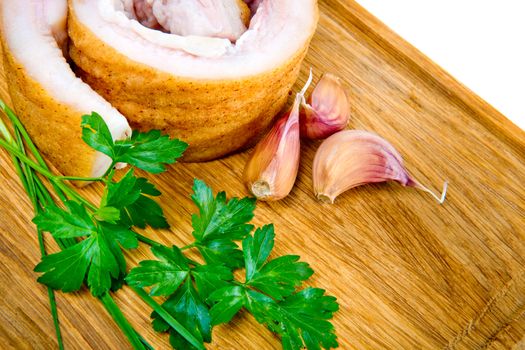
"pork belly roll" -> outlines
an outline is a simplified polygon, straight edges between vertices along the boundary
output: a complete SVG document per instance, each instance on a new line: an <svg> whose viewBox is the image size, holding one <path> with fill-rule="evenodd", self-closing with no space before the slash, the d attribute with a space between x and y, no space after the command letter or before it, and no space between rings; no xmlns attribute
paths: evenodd
<svg viewBox="0 0 525 350"><path fill-rule="evenodd" d="M69 17L70 55L79 69L77 74L128 118L132 127L142 130L159 129L190 144L184 160L197 161L213 159L238 149L250 143L265 129L285 103L290 89L297 78L301 64L317 24L318 14L317 0L134 0L69 0Z"/></svg>
<svg viewBox="0 0 525 350"><path fill-rule="evenodd" d="M89 148L81 139L81 115L95 111L101 114L108 125L113 138L118 139L123 138L130 134L130 128L125 118L114 108L86 84L76 77L63 55L67 42L66 22L67 12L67 0L2 0L0 4L2 41L4 65L9 90L14 108L38 147L47 158L65 175L90 177L102 175L110 164L110 158Z"/></svg>

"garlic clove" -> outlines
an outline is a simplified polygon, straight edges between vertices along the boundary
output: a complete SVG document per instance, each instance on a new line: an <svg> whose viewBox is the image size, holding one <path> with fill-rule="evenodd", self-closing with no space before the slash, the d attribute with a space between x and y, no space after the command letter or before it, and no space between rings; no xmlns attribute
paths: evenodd
<svg viewBox="0 0 525 350"><path fill-rule="evenodd" d="M315 156L313 166L313 182L315 194L320 201L333 203L338 195L350 189L364 184L388 181L395 181L405 186L417 188L431 194L440 204L444 202L448 185L445 181L442 195L439 197L411 177L404 166L402 157L390 143L376 134L361 130L345 130L332 135L321 144Z"/></svg>
<svg viewBox="0 0 525 350"><path fill-rule="evenodd" d="M348 124L350 114L348 97L338 77L332 74L326 73L319 81L307 102L303 100L302 106L303 110L300 116L300 124L301 136L310 139L322 139L327 137L338 131L343 130Z"/></svg>
<svg viewBox="0 0 525 350"><path fill-rule="evenodd" d="M278 200L287 196L293 187L297 174L299 165L300 143L299 120L298 116L300 99L296 99L292 110L278 120L271 130L265 137L255 148L245 168L244 177L245 184L254 196L261 200Z"/></svg>
<svg viewBox="0 0 525 350"><path fill-rule="evenodd" d="M312 80L312 74L310 70L310 75L308 80L302 90L297 94L291 110L278 120L267 135L257 144L252 153L245 168L243 177L246 185L253 195L260 200L265 200L270 201L282 199L288 195L293 187L296 179L299 166L300 147L299 111L302 99L304 101L304 94Z"/></svg>

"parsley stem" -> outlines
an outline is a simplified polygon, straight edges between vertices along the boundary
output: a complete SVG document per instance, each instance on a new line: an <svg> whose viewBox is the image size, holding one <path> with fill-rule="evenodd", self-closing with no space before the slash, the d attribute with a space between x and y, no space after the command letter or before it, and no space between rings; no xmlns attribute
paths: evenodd
<svg viewBox="0 0 525 350"><path fill-rule="evenodd" d="M147 350L156 350L140 335L141 334L137 332L137 336L138 336L140 340Z"/></svg>
<svg viewBox="0 0 525 350"><path fill-rule="evenodd" d="M179 249L182 251L196 247L196 242L194 242L181 248Z"/></svg>
<svg viewBox="0 0 525 350"><path fill-rule="evenodd" d="M0 119L0 132L6 140L6 141L11 142L13 142L13 138L11 134L6 125L2 119ZM0 103L2 102L0 99Z"/></svg>
<svg viewBox="0 0 525 350"><path fill-rule="evenodd" d="M27 165L23 163L18 161L16 157L12 156L13 162L26 191L28 194L33 204L35 211L38 205L36 197L34 182L30 180L32 180L32 174L31 170ZM16 128L15 131L16 142L11 143L18 145L18 147L22 153L26 154L24 146L19 132Z"/></svg>
<svg viewBox="0 0 525 350"><path fill-rule="evenodd" d="M55 183L57 186L59 188L70 198L79 202L83 204L90 209L94 211L98 209L95 205L85 198L78 193L78 192L67 185L59 181L54 182L52 178L51 181Z"/></svg>
<svg viewBox="0 0 525 350"><path fill-rule="evenodd" d="M2 140L0 138L0 146L4 147L7 150L12 154L17 157L20 161L29 166L43 175L48 178L57 190L57 194L61 192L69 197L78 201L85 205L89 208L93 210L97 210L97 207L61 181L60 182L60 177L53 175L49 169L38 164L33 161L24 154ZM65 197L61 197L62 201L66 201Z"/></svg>
<svg viewBox="0 0 525 350"><path fill-rule="evenodd" d="M149 245L150 246L158 246L161 244L147 237L135 232L136 236L137 236L138 240L144 243Z"/></svg>
<svg viewBox="0 0 525 350"><path fill-rule="evenodd" d="M76 199L81 201L85 204L92 208L96 209L96 207L82 197L75 191L68 187L68 186L57 180L57 178L48 168L36 163L32 160L26 155L22 152L4 140L0 139L0 146L7 150L12 156L16 156L20 161L37 171L41 174L47 178L53 183L64 193L68 194Z"/></svg>
<svg viewBox="0 0 525 350"><path fill-rule="evenodd" d="M112 181L113 177L115 174L115 169L116 163L117 162L113 161L110 166L106 171L104 175L103 174L103 178L107 178L107 181L110 182Z"/></svg>
<svg viewBox="0 0 525 350"><path fill-rule="evenodd" d="M36 193L39 201L44 209L47 205L52 205L54 202L46 188L39 179L36 175L32 177L36 185ZM74 238L61 238L63 239L53 238L58 245L61 250L67 249L67 248L72 246L77 243Z"/></svg>
<svg viewBox="0 0 525 350"><path fill-rule="evenodd" d="M63 340L61 332L59 319L58 315L58 311L56 303L55 293L51 287L47 287L48 299L49 297L50 303L50 307L53 320L53 322L55 329L55 333L57 338L57 342L59 350L64 350Z"/></svg>
<svg viewBox="0 0 525 350"><path fill-rule="evenodd" d="M147 293L141 288L130 286L157 314L183 337L191 344L196 348L202 350L206 350L202 343L198 340L180 323L169 313L159 304Z"/></svg>
<svg viewBox="0 0 525 350"><path fill-rule="evenodd" d="M146 350L142 342L137 333L122 313L121 311L112 298L109 294L110 293L106 293L100 297L100 299L107 310L122 331L128 339L131 345L135 349Z"/></svg>
<svg viewBox="0 0 525 350"><path fill-rule="evenodd" d="M106 180L102 177L87 177L67 176L57 176L55 177L57 180L64 181L77 181L94 182Z"/></svg>
<svg viewBox="0 0 525 350"><path fill-rule="evenodd" d="M86 181L92 181L105 180L101 178L83 178L77 177L55 176L48 167L20 121L11 109L0 99L0 107L13 123L16 134L16 142L12 137L5 123L0 118L0 134L4 135L4 140L0 138L0 146L7 150L11 156L12 160L21 182L34 207L35 213L39 212L48 205L52 205L55 201L49 192L35 172L39 173L46 177L53 186L59 198L64 202L69 198L77 200L93 210L98 208L83 197L76 191L63 182L67 180ZM129 340L133 348L142 350L154 348L134 330L109 294L105 293L100 299L109 313ZM52 288L48 286L47 290L59 349L64 349L59 323L55 297ZM76 243L74 239L55 239L62 250ZM46 255L42 230L37 230L40 249L42 257ZM27 156L24 146L24 139L32 154L37 162Z"/></svg>
<svg viewBox="0 0 525 350"><path fill-rule="evenodd" d="M22 166L23 162L22 165L15 156L11 154L11 159L17 173L18 174L23 186L27 193L29 191L28 187L28 183L21 166ZM5 128L5 124L0 120L0 131L6 140L11 143L16 144L12 136L9 132L7 128Z"/></svg>

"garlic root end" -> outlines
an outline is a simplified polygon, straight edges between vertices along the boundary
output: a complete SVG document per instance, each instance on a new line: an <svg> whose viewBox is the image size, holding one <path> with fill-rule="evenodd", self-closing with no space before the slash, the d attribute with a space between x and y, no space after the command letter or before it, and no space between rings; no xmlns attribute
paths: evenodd
<svg viewBox="0 0 525 350"><path fill-rule="evenodd" d="M299 91L298 95L301 96L303 101L304 101L304 95L309 87L313 80L313 77L312 68L310 68L309 76L304 86L300 92Z"/></svg>
<svg viewBox="0 0 525 350"><path fill-rule="evenodd" d="M326 194L320 193L318 193L317 196L317 198L320 202L325 203L333 204L335 200L335 197L330 196Z"/></svg>
<svg viewBox="0 0 525 350"><path fill-rule="evenodd" d="M257 198L259 199L263 199L268 197L272 195L269 183L266 181L259 180L252 184L251 189L252 194Z"/></svg>
<svg viewBox="0 0 525 350"><path fill-rule="evenodd" d="M432 195L439 203L439 204L443 204L445 200L447 192L448 186L448 182L446 181L445 180L442 191L441 196L436 195L435 193L426 187L418 183L417 184L415 187Z"/></svg>

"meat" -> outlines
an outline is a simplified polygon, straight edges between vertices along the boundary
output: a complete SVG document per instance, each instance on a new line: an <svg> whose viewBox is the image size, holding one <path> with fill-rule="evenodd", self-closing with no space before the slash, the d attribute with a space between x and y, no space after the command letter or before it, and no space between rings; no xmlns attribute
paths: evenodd
<svg viewBox="0 0 525 350"><path fill-rule="evenodd" d="M156 29L162 29L153 11L153 5L154 1L142 0L130 0L132 8L137 20L143 25L149 28Z"/></svg>
<svg viewBox="0 0 525 350"><path fill-rule="evenodd" d="M15 109L39 148L63 174L79 176L98 176L103 174L111 162L108 157L92 150L81 139L81 115L96 111L104 117L114 139L126 137L131 131L125 118L114 108L86 84L76 77L64 57L61 49L65 49L67 36L66 29L67 4L65 0L5 0L0 2L2 40L5 71L9 82L9 90Z"/></svg>
<svg viewBox="0 0 525 350"><path fill-rule="evenodd" d="M109 158L88 148L81 139L80 119L83 114L95 111L104 117L114 139L126 137L130 132L129 125L143 131L158 129L191 144L183 160L196 161L213 159L251 145L268 126L287 100L288 93L296 80L318 20L317 0L67 0L31 0L2 0L0 4L2 15L2 40L5 69L14 106L40 149L65 175L98 176L109 166ZM75 65L75 76L61 50L66 50Z"/></svg>
<svg viewBox="0 0 525 350"><path fill-rule="evenodd" d="M242 21L241 9L237 0L169 0L165 1L159 0L154 1L150 1L153 14L161 26L171 33L184 36L193 35L224 38L235 41L246 31L246 27ZM241 2L241 4L247 8L245 4ZM138 2L146 2L144 0Z"/></svg>
<svg viewBox="0 0 525 350"><path fill-rule="evenodd" d="M130 19L135 19L144 26L153 29L159 29L169 33L184 36L200 36L222 38L228 39L234 43L246 30L250 17L250 10L243 0L123 0L124 11Z"/></svg>
<svg viewBox="0 0 525 350"><path fill-rule="evenodd" d="M191 144L184 158L189 161L213 159L248 145L266 128L285 103L290 89L297 78L301 64L317 24L318 12L316 0L272 0L250 1L253 11L247 30L234 42L226 38L200 35L178 35L152 29L142 25L130 15L121 2L110 0L70 0L69 30L71 42L70 51L71 57L79 68L81 77L125 115L133 127L143 130L160 129ZM163 16L154 17L172 30L175 17ZM179 2L166 0L159 3L168 6ZM155 2L147 0L155 16ZM184 28L190 33L193 28Z"/></svg>
<svg viewBox="0 0 525 350"><path fill-rule="evenodd" d="M244 2L248 5L251 10L251 11L255 13L259 5L263 0L244 0Z"/></svg>

